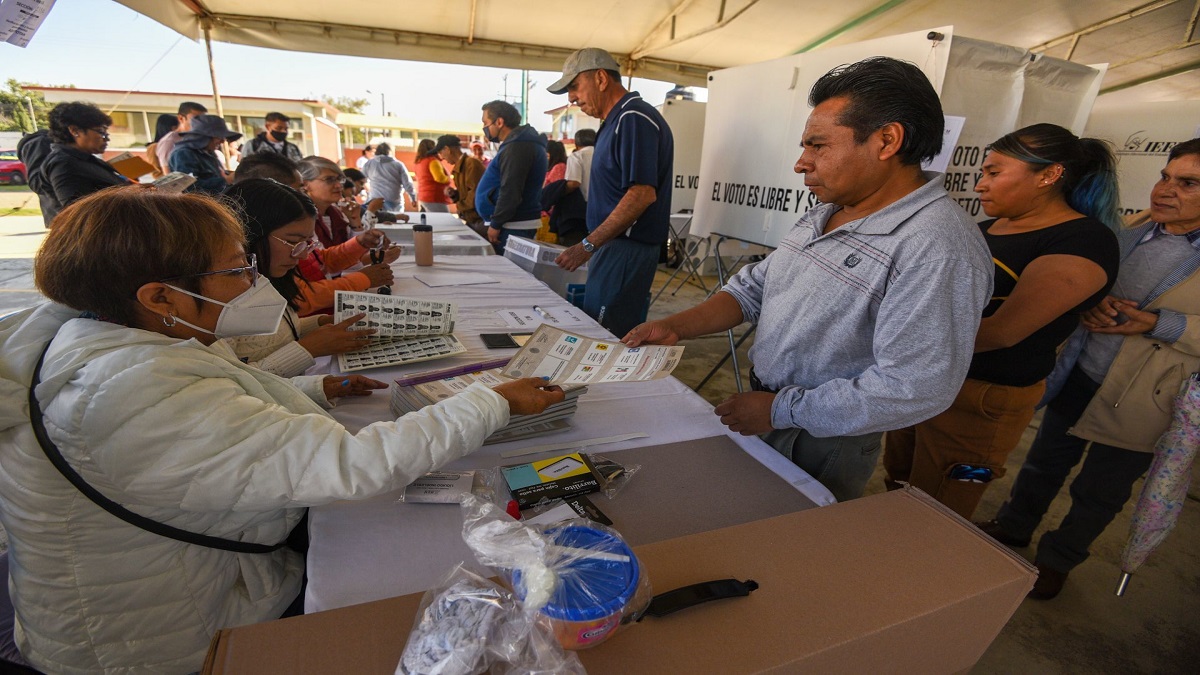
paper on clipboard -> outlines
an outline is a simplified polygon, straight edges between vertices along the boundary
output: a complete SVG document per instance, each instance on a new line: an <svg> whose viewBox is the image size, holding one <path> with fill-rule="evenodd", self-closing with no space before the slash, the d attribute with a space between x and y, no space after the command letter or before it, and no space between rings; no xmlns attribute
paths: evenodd
<svg viewBox="0 0 1200 675"><path fill-rule="evenodd" d="M652 380L667 377L680 362L684 349L680 346L646 346L631 348L617 342L597 340L542 324L502 371L504 375L515 378L528 377L546 377L551 384L578 384Z"/></svg>

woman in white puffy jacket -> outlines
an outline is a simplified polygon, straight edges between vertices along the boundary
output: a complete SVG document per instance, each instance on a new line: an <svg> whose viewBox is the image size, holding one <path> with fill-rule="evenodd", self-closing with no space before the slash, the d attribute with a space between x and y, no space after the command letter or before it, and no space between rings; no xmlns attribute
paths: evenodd
<svg viewBox="0 0 1200 675"><path fill-rule="evenodd" d="M344 499L364 498L404 486L419 475L473 451L512 414L534 413L563 398L561 392L528 378L492 389L476 385L459 395L399 420L378 422L352 435L291 382L241 363L217 338L276 330L284 303L244 253L241 224L225 207L203 196L163 194L134 187L102 191L79 201L60 213L35 262L35 283L52 302L0 320L0 519L10 538L9 563L17 647L32 666L53 673L188 672L200 669L211 637L218 629L280 617L300 594L304 559L286 546L267 553L237 553L227 548L268 548L285 540L308 506ZM140 516L183 532L214 538L218 546L189 543L127 522ZM355 376L347 393L366 394L379 383ZM32 418L43 422L46 438L38 440ZM107 498L117 509L98 506ZM137 515L117 517L120 508Z"/></svg>

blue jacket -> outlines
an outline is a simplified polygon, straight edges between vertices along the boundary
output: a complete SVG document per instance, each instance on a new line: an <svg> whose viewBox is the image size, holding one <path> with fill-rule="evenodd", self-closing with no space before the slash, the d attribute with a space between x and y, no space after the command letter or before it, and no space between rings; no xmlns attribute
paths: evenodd
<svg viewBox="0 0 1200 675"><path fill-rule="evenodd" d="M477 187L475 206L477 213L494 228L501 228L505 223L540 219L542 187L547 170L546 140L531 126L525 125L516 128L500 146L498 152L486 169Z"/></svg>
<svg viewBox="0 0 1200 675"><path fill-rule="evenodd" d="M170 171L190 174L198 180L188 188L188 192L201 192L217 195L221 194L228 186L223 169L214 152L207 149L210 138L191 134L183 136L172 151L168 161Z"/></svg>

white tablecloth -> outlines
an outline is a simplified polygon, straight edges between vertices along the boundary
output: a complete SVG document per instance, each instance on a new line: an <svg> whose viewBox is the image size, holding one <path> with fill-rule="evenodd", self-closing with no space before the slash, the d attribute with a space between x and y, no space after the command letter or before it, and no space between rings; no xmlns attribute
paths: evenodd
<svg viewBox="0 0 1200 675"><path fill-rule="evenodd" d="M396 493L357 502L341 502L311 509L306 612L320 611L424 590L436 584L452 566L464 560L459 509L447 505L399 504ZM469 349L467 355L399 368L363 371L368 376L387 381L404 374L461 365L514 354L516 349L490 350L483 347L478 333L520 331L507 325L496 312L508 308L527 310L536 304L563 319L562 328L590 336L612 338L604 329L504 257L451 257L439 259L434 269L485 274L498 280L496 284L431 288L414 279L415 265L402 259L395 264L394 295L452 299L458 305L459 317L455 332ZM553 435L485 447L447 468L462 469L496 465L501 451L555 442L581 440L641 431L650 437L597 447L598 451L643 447L702 438L728 433L706 401L674 378L668 378L651 382L592 385L582 399L571 430ZM730 434L740 447L819 505L833 503L833 497L823 486L757 438ZM348 401L333 409L334 416L352 431L390 417L388 392L378 392L369 398ZM335 372L336 364L325 358L317 372Z"/></svg>
<svg viewBox="0 0 1200 675"><path fill-rule="evenodd" d="M426 213L427 224L433 227L434 256L471 255L494 255L494 250L491 244L459 219L456 215L447 213ZM407 213L410 219L408 223L384 224L378 225L377 229L384 233L394 242L400 244L409 250L413 243L413 235L412 226L419 223L420 213Z"/></svg>

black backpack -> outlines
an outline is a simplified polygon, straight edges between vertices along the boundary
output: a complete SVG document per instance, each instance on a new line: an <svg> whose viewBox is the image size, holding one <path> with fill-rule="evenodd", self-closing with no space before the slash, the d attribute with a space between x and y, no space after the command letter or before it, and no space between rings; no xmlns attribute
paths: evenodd
<svg viewBox="0 0 1200 675"><path fill-rule="evenodd" d="M40 187L43 180L42 165L51 152L51 141L46 130L39 130L33 133L23 136L17 145L17 151L18 157L26 166L29 187L35 192L41 193Z"/></svg>
<svg viewBox="0 0 1200 675"><path fill-rule="evenodd" d="M17 151L18 157L26 166L28 187L38 195L45 223L48 228L50 221L60 208L50 185L43 171L46 159L50 156L52 149L52 143L47 130L39 130L25 136L17 143Z"/></svg>

